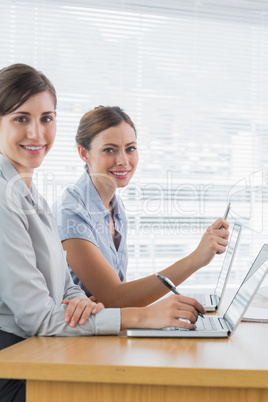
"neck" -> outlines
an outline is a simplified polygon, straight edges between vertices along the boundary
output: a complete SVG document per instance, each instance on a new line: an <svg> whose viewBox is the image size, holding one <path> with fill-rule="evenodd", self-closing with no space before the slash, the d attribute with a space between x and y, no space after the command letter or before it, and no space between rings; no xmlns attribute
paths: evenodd
<svg viewBox="0 0 268 402"><path fill-rule="evenodd" d="M29 189L30 191L31 189L32 180L31 179L27 180L22 179L26 185Z"/></svg>
<svg viewBox="0 0 268 402"><path fill-rule="evenodd" d="M31 190L32 180L33 172L26 172L28 173L24 172L26 173L19 173L21 177L22 180L29 189L30 190Z"/></svg>

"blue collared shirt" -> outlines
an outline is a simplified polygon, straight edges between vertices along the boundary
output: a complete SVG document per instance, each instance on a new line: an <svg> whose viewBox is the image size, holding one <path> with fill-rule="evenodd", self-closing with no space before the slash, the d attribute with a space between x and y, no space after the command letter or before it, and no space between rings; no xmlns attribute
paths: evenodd
<svg viewBox="0 0 268 402"><path fill-rule="evenodd" d="M115 247L110 228L110 212L105 208L99 195L88 173L85 171L75 185L71 185L65 190L61 199L54 205L53 210L61 241L73 238L80 238L91 242L98 248L106 259L117 273L121 281L125 281L127 268L128 259L126 239L127 237L127 222L123 204L121 198L115 194L112 200L113 214L116 238L119 244L118 248ZM88 296L91 295L90 291L85 287L69 267L72 276L75 283L81 286Z"/></svg>

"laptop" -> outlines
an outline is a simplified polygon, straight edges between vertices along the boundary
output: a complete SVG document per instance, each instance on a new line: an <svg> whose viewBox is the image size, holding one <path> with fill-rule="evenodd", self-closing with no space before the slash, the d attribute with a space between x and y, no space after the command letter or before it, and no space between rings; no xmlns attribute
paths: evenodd
<svg viewBox="0 0 268 402"><path fill-rule="evenodd" d="M263 280L267 273L268 265L268 244L264 244L243 281L226 311L223 317L215 315L213 316L207 316L203 318L199 316L196 325L196 329L191 330L183 328L169 327L161 329L127 329L127 336L132 337L155 337L194 338L226 338L232 335L240 322L256 293Z"/></svg>
<svg viewBox="0 0 268 402"><path fill-rule="evenodd" d="M225 255L221 269L218 277L217 284L215 290L213 294L199 293L183 293L183 295L194 298L199 301L207 312L216 311L219 307L223 297L226 287L231 270L237 248L239 241L242 227L239 223L235 222L233 228L231 235L229 244L227 249Z"/></svg>

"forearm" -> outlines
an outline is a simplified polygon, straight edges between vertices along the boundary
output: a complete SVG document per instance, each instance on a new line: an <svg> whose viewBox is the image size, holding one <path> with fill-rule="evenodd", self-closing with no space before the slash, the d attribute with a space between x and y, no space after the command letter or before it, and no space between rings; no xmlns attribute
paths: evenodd
<svg viewBox="0 0 268 402"><path fill-rule="evenodd" d="M65 311L67 306L63 305L55 308L53 312L51 312L49 320L44 320L35 335L40 336L80 336L103 335L114 335L118 334L120 327L120 309L104 309L100 311L96 314L89 317L84 325L77 324L75 327L71 327L69 324L64 321L64 317Z"/></svg>
<svg viewBox="0 0 268 402"><path fill-rule="evenodd" d="M142 326L142 322L146 320L143 317L144 313L143 309L139 308L131 307L133 308L121 308L121 330L123 330L129 328L141 328Z"/></svg>
<svg viewBox="0 0 268 402"><path fill-rule="evenodd" d="M172 280L176 286L177 286L199 269L209 264L216 254L221 254L225 252L228 244L229 230L228 232L229 223L220 218L209 227L207 229L203 235L200 242L195 250L189 255L181 260L176 262L171 266L160 273Z"/></svg>
<svg viewBox="0 0 268 402"><path fill-rule="evenodd" d="M93 295L107 307L142 307L147 305L151 303L165 295L169 291L161 283L156 277L155 275L151 275L144 278L139 279L134 281L119 283L115 286L111 288L109 292L100 292L97 296Z"/></svg>
<svg viewBox="0 0 268 402"><path fill-rule="evenodd" d="M159 273L169 278L177 286L184 281L195 272L202 267L208 264L213 258L215 254L224 252L228 243L227 239L229 234L227 230L217 229L225 222L222 220L218 220L215 226L214 232L211 230L207 230L203 236L197 248L189 255L177 261L173 264L165 269L161 270ZM127 306L145 306L155 301L167 293L167 290L163 284L153 275L141 279L127 283L117 284L115 293L112 291L113 295L111 299L111 294L107 294L106 305L104 299L101 299L107 307L118 306L122 307Z"/></svg>
<svg viewBox="0 0 268 402"><path fill-rule="evenodd" d="M121 283L116 273L113 268L107 261L96 247L87 241L79 239L71 239L63 242L63 245L67 252L68 263L84 285L97 300L102 302L107 307L141 307L152 303L167 293L168 291L164 285L153 275L148 276L134 281ZM220 218L214 225L207 229L198 246L190 255L176 262L164 270L160 271L161 274L171 279L177 286L190 276L197 270L211 261L216 253L220 253L224 252L227 245L228 231L220 229L225 222Z"/></svg>
<svg viewBox="0 0 268 402"><path fill-rule="evenodd" d="M168 289L159 281L155 275L151 275L131 282L118 283L114 288L110 288L110 292L103 292L103 296L99 300L103 302L106 307L140 307L148 305L154 302L163 296L168 293ZM192 257L188 256L176 262L167 268L159 272L161 274L166 276L172 280L175 284L177 286L190 276L196 269L192 265Z"/></svg>
<svg viewBox="0 0 268 402"><path fill-rule="evenodd" d="M201 268L201 265L195 262L192 254L190 254L190 255L182 259L177 261L170 266L158 272L160 274L167 277L172 280L173 283L177 286L181 284L183 282L200 268Z"/></svg>

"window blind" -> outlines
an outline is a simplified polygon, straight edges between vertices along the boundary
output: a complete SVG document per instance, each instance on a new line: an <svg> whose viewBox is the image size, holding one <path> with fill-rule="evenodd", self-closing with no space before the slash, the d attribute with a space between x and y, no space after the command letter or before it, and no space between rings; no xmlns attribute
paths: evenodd
<svg viewBox="0 0 268 402"><path fill-rule="evenodd" d="M140 160L138 169L130 185L121 191L128 217L129 229L128 239L129 255L128 280L158 271L194 250L207 226L224 213L228 200L232 201L230 222L237 220L245 224L231 279L231 283L238 283L260 247L267 239L267 218L268 84L268 6L266 1L240 0L206 0L202 1L180 0L147 0L117 1L69 0L37 1L1 0L0 5L0 68L15 62L27 63L43 71L54 82L58 95L58 123L57 138L53 150L35 174L35 183L51 205L61 193L65 186L76 181L83 171L83 164L77 154L74 138L79 120L83 113L98 105L120 105L131 116L137 127ZM212 263L195 274L185 282L184 286L208 286L213 285L224 256L216 256Z"/></svg>

